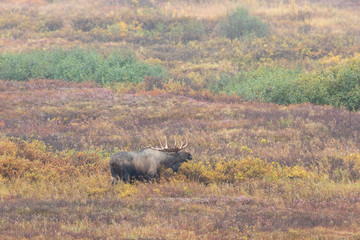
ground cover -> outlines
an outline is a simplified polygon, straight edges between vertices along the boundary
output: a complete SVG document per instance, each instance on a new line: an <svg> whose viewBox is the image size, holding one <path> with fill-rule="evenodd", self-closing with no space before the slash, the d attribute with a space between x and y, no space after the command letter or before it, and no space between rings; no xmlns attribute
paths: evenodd
<svg viewBox="0 0 360 240"><path fill-rule="evenodd" d="M0 3L0 238L11 239L309 239L359 239L360 120L359 35L360 18L358 2L351 0L329 1L276 1L268 0L246 1L181 1L113 0L85 1L5 0ZM193 161L183 164L178 173L162 169L160 182L110 185L109 157L119 150L137 150L156 143L164 136L188 139Z"/></svg>
<svg viewBox="0 0 360 240"><path fill-rule="evenodd" d="M21 238L39 239L52 238L177 238L206 238L210 239L225 238L306 238L311 236L356 238L358 234L360 160L359 153L359 114L329 107L315 106L307 104L286 107L262 103L237 102L226 99L198 99L157 90L134 93L117 92L89 83L79 83L49 80L36 80L27 82L2 81L0 89L1 107L0 173L1 219L1 235L14 239ZM108 161L111 154L119 150L136 150L157 142L155 136L188 136L190 144L188 151L193 154L194 161L183 165L178 173L163 171L161 183L120 184L111 188Z"/></svg>

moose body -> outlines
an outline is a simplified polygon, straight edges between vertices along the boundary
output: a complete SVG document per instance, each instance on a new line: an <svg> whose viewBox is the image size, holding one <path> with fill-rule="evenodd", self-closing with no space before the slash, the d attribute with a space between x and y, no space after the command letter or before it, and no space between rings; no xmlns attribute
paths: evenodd
<svg viewBox="0 0 360 240"><path fill-rule="evenodd" d="M116 184L118 180L118 176L123 182L129 182L135 180L148 180L157 176L161 167L163 167L166 169L171 168L175 172L178 170L182 163L192 159L191 153L184 152L172 151L162 151L158 149L150 148L146 148L136 152L119 152L111 156L109 164L110 164L110 168L112 177L111 185Z"/></svg>

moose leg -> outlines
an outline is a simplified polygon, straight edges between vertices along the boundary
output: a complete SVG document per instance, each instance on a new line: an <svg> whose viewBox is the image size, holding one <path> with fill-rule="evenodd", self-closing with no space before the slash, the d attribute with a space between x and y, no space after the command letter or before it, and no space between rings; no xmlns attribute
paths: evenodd
<svg viewBox="0 0 360 240"><path fill-rule="evenodd" d="M112 176L111 185L115 185L118 181L118 174L113 170L115 169L111 168L111 174Z"/></svg>
<svg viewBox="0 0 360 240"><path fill-rule="evenodd" d="M161 171L157 171L156 174L153 175L151 179L152 179L152 182L156 182L158 184L160 184L161 173L160 175Z"/></svg>
<svg viewBox="0 0 360 240"><path fill-rule="evenodd" d="M118 180L117 178L113 177L112 176L111 185L113 185L117 184Z"/></svg>
<svg viewBox="0 0 360 240"><path fill-rule="evenodd" d="M154 178L157 184L161 184L160 183L161 176L160 173L156 175L155 178Z"/></svg>
<svg viewBox="0 0 360 240"><path fill-rule="evenodd" d="M146 182L148 183L153 180L152 179L152 178L148 176L145 176L143 177Z"/></svg>
<svg viewBox="0 0 360 240"><path fill-rule="evenodd" d="M126 182L124 183L129 182L130 182L130 176L128 172L126 171L123 172L123 177L122 178L123 182Z"/></svg>

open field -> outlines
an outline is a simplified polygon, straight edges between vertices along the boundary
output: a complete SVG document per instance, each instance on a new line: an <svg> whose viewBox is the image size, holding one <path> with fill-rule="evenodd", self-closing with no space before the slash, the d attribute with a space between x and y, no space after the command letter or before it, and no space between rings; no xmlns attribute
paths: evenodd
<svg viewBox="0 0 360 240"><path fill-rule="evenodd" d="M199 99L171 94L160 90L131 94L118 93L87 83L78 84L46 80L37 80L28 82L1 82L0 93L2 107L0 127L3 134L0 142L1 180L1 234L15 238L116 238L120 236L126 238L207 238L211 239L249 237L268 239L273 238L309 237L313 234L324 237L335 236L358 238L360 192L359 188L360 168L359 142L360 114L328 107L301 105L287 107L256 103L236 103L237 99ZM119 150L135 150L156 143L156 137L166 135L171 136L188 136L190 144L188 151L193 154L194 160L190 163L184 164L179 173L164 172L161 184L151 183L126 184L110 187L109 154Z"/></svg>
<svg viewBox="0 0 360 240"><path fill-rule="evenodd" d="M360 239L360 89L360 4L352 0L283 1L263 0L250 1L230 0L221 1L113 0L5 0L0 2L0 239ZM116 151L135 151L157 143L157 136L161 139L166 135L171 139L188 139L193 160L183 164L177 173L162 168L160 182L110 185L109 158Z"/></svg>

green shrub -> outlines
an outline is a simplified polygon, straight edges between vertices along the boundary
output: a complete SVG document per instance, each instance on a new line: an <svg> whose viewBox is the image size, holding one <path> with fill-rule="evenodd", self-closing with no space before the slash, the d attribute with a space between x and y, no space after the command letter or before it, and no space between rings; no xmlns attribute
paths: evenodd
<svg viewBox="0 0 360 240"><path fill-rule="evenodd" d="M326 104L338 107L344 107L351 111L356 111L360 110L360 60L354 60L344 65L338 66L330 70L314 74L305 75L300 79L298 79L294 88L301 88L305 101L315 104Z"/></svg>
<svg viewBox="0 0 360 240"><path fill-rule="evenodd" d="M252 34L256 36L261 37L266 36L269 31L269 26L261 21L259 18L249 15L248 10L238 7L235 11L228 14L226 18L219 22L216 28L217 33L221 36L223 36L231 39L240 38L245 35Z"/></svg>
<svg viewBox="0 0 360 240"><path fill-rule="evenodd" d="M274 68L260 68L256 70L247 72L241 72L234 76L226 74L221 74L220 79L211 85L210 88L213 92L219 93L236 94L241 96L244 100L255 101L261 101L282 104L291 104L308 102L309 103L323 105L332 105L338 107L342 106L352 111L360 110L360 60L355 60L345 65L326 71L317 73L309 74L304 73L300 70L286 69L278 67Z"/></svg>
<svg viewBox="0 0 360 240"><path fill-rule="evenodd" d="M202 37L205 33L205 27L201 21L194 20L190 19L190 20L184 22L183 26L184 26L182 37L182 40L185 42L197 40L201 40Z"/></svg>
<svg viewBox="0 0 360 240"><path fill-rule="evenodd" d="M23 81L34 78L39 78L60 79L68 81L75 81L79 82L86 81L92 81L103 84L109 82L132 82L137 83L143 81L146 76L157 78L165 78L165 70L159 65L152 66L144 62L137 61L134 56L128 53L115 52L106 57L104 57L93 51L89 51L74 49L72 50L38 51L34 51L29 53L11 54L0 54L0 79L5 79Z"/></svg>
<svg viewBox="0 0 360 240"><path fill-rule="evenodd" d="M330 97L330 101L332 105L337 106L342 106L350 110L356 111L360 110L360 60L356 60L358 61L353 61L348 64L344 66L339 67L331 71L329 74L330 81L328 83L328 90Z"/></svg>
<svg viewBox="0 0 360 240"><path fill-rule="evenodd" d="M248 72L242 72L232 77L226 74L221 74L220 79L217 83L210 87L212 91L219 92L224 92L228 94L235 94L239 95L246 100L253 101L258 101L271 102L281 104L289 104L301 101L295 93L293 87L294 87L296 79L299 73L297 70L289 70L281 68L276 68L272 69L268 68L260 68L256 70Z"/></svg>
<svg viewBox="0 0 360 240"><path fill-rule="evenodd" d="M159 18L157 22L154 23L152 22L144 24L145 28L143 29L149 29L153 35L157 36L160 39L165 39L169 41L179 43L177 42L182 42L186 43L190 41L201 40L208 30L210 28L205 25L203 21L198 20L190 18L178 18L170 20L165 18ZM151 26L151 29L148 28Z"/></svg>
<svg viewBox="0 0 360 240"><path fill-rule="evenodd" d="M168 35L170 40L173 41L178 42L180 41L185 43L191 41L196 40L200 40L202 36L203 36L205 32L205 28L203 24L199 21L190 19L186 19L172 23L168 29L167 28L168 32L164 34ZM162 26L160 25L157 27L161 27ZM161 30L161 28L157 31Z"/></svg>

